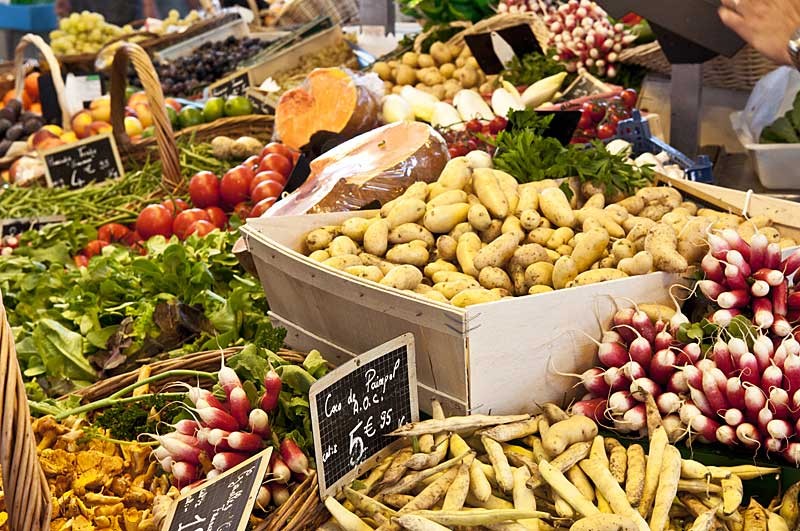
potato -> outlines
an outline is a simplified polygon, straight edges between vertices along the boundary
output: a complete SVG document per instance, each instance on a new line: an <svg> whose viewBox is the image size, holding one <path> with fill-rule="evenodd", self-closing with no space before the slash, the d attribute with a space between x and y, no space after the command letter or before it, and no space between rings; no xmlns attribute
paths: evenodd
<svg viewBox="0 0 800 531"><path fill-rule="evenodd" d="M436 243L437 256L441 259L449 261L452 261L456 259L456 249L458 243L456 239L449 235L442 235L437 238Z"/></svg>
<svg viewBox="0 0 800 531"><path fill-rule="evenodd" d="M442 100L446 99L446 92L445 87L441 84L437 84L431 87L431 94L437 98L438 100Z"/></svg>
<svg viewBox="0 0 800 531"><path fill-rule="evenodd" d="M463 234L469 232L474 232L472 226L467 222L463 222L456 225L448 234L457 241L458 241Z"/></svg>
<svg viewBox="0 0 800 531"><path fill-rule="evenodd" d="M358 255L359 251L358 245L353 240L346 236L337 236L331 243L328 249L329 254L333 257L344 255Z"/></svg>
<svg viewBox="0 0 800 531"><path fill-rule="evenodd" d="M527 236L525 240L526 243L535 243L544 246L546 246L549 240L555 232L555 230L551 228L539 227L530 231Z"/></svg>
<svg viewBox="0 0 800 531"><path fill-rule="evenodd" d="M517 237L518 243L522 241L525 237L525 232L522 227L520 220L516 216L510 215L503 222L501 228L501 234L514 233Z"/></svg>
<svg viewBox="0 0 800 531"><path fill-rule="evenodd" d="M320 228L311 231L307 234L305 239L306 247L311 251L326 249L330 244L336 235L333 231L328 230L324 228Z"/></svg>
<svg viewBox="0 0 800 531"><path fill-rule="evenodd" d="M470 206L467 217L468 221L473 228L478 231L482 231L486 230L490 227L492 220L487 209L482 204L478 203Z"/></svg>
<svg viewBox="0 0 800 531"><path fill-rule="evenodd" d="M449 271L443 270L435 272L431 278L434 284L439 283L446 282L450 282L458 280L466 280L473 283L476 279L470 275L457 271Z"/></svg>
<svg viewBox="0 0 800 531"><path fill-rule="evenodd" d="M433 233L446 233L450 231L457 225L465 221L470 207L467 203L457 203L435 206L424 213L423 222L424 227Z"/></svg>
<svg viewBox="0 0 800 531"><path fill-rule="evenodd" d="M486 267L481 269L478 280L481 285L486 289L501 288L510 292L514 290L510 279L507 273L503 269L496 267Z"/></svg>
<svg viewBox="0 0 800 531"><path fill-rule="evenodd" d="M436 41L432 44L429 51L430 54L437 65L441 65L446 63L450 63L453 59L451 51L445 43Z"/></svg>
<svg viewBox="0 0 800 531"><path fill-rule="evenodd" d="M530 231L536 229L539 225L541 221L541 216L536 210L528 209L520 212L520 223L523 229Z"/></svg>
<svg viewBox="0 0 800 531"><path fill-rule="evenodd" d="M421 240L415 240L411 242L396 245L387 251L386 255L386 259L391 262L399 264L408 264L420 267L425 266L429 260L429 254L426 242Z"/></svg>
<svg viewBox="0 0 800 531"><path fill-rule="evenodd" d="M423 271L425 276L429 278L433 278L436 273L441 272L457 272L457 267L450 262L446 261L442 259L438 259L433 262L426 264Z"/></svg>
<svg viewBox="0 0 800 531"><path fill-rule="evenodd" d="M523 270L533 263L545 261L545 262L549 262L549 257L545 248L538 244L532 243L534 244L525 244L518 247L514 252L511 259L511 263L515 265L519 265Z"/></svg>
<svg viewBox="0 0 800 531"><path fill-rule="evenodd" d="M461 292L467 289L475 289L480 288L479 282L473 278L465 279L460 279L441 282L434 284L433 289L443 294L447 299L451 299Z"/></svg>
<svg viewBox="0 0 800 531"><path fill-rule="evenodd" d="M764 235L765 235L770 243L779 243L781 239L781 236L777 229L773 227L764 227L759 231Z"/></svg>
<svg viewBox="0 0 800 531"><path fill-rule="evenodd" d="M551 263L545 261L541 261L532 264L527 267L524 274L525 282L527 286L542 285L552 287L552 278L554 267Z"/></svg>
<svg viewBox="0 0 800 531"><path fill-rule="evenodd" d="M492 266L501 268L505 266L511 258L518 246L519 242L517 234L512 232L500 236L494 240L488 245L480 250L476 255L474 259L474 267L479 271L486 267Z"/></svg>
<svg viewBox="0 0 800 531"><path fill-rule="evenodd" d="M574 232L571 228L567 227L560 227L553 232L551 236L547 241L545 245L549 248L555 250L560 246L566 244L569 240L575 236Z"/></svg>
<svg viewBox="0 0 800 531"><path fill-rule="evenodd" d="M780 247L782 250L793 247L797 246L797 242L794 239L790 238L781 238L779 242L778 242Z"/></svg>
<svg viewBox="0 0 800 531"><path fill-rule="evenodd" d="M439 71L443 77L447 80L451 79L456 68L453 63L448 62L443 64L439 66ZM457 86L460 88L460 85Z"/></svg>
<svg viewBox="0 0 800 531"><path fill-rule="evenodd" d="M608 212L597 208L585 207L582 209L575 211L576 221L584 225L588 219L593 219L600 223L612 238L621 238L625 236L625 232L622 226L620 226Z"/></svg>
<svg viewBox="0 0 800 531"><path fill-rule="evenodd" d="M691 217L687 221L678 232L678 240L677 249L678 253L686 259L689 264L696 264L700 262L709 249L706 238L707 222L704 218L696 217Z"/></svg>
<svg viewBox="0 0 800 531"><path fill-rule="evenodd" d="M391 67L385 62L381 61L376 61L372 67L372 71L376 73L382 80L387 81L392 81L391 71Z"/></svg>
<svg viewBox="0 0 800 531"><path fill-rule="evenodd" d="M407 52L403 54L401 59L402 63L411 67L415 67L422 66L418 64L418 60L419 54L412 52Z"/></svg>
<svg viewBox="0 0 800 531"><path fill-rule="evenodd" d="M624 208L629 214L637 217L645 205L644 199L637 195L635 196L628 197L616 203L615 204Z"/></svg>
<svg viewBox="0 0 800 531"><path fill-rule="evenodd" d="M575 221L575 215L563 191L558 188L546 188L539 193L539 207L543 215L556 226L561 227L570 227L574 225Z"/></svg>
<svg viewBox="0 0 800 531"><path fill-rule="evenodd" d="M584 203L583 208L590 208L603 209L605 206L605 197L603 193L593 193Z"/></svg>
<svg viewBox="0 0 800 531"><path fill-rule="evenodd" d="M632 258L635 254L634 245L629 240L625 239L619 239L613 243L611 252L613 256L617 262L625 258Z"/></svg>
<svg viewBox="0 0 800 531"><path fill-rule="evenodd" d="M419 269L411 265L400 265L390 270L383 278L380 282L383 285L403 290L412 290L418 286L422 280L423 276Z"/></svg>
<svg viewBox="0 0 800 531"><path fill-rule="evenodd" d="M561 256L567 256L571 255L573 251L573 247L569 245L565 244L559 246L554 250Z"/></svg>
<svg viewBox="0 0 800 531"><path fill-rule="evenodd" d="M472 174L471 170L465 157L457 157L448 161L442 171L436 182L440 184L445 190L463 190L466 186ZM428 200L431 200L433 196L429 195Z"/></svg>
<svg viewBox="0 0 800 531"><path fill-rule="evenodd" d="M371 266L358 265L345 268L345 272L355 276L376 282L380 282L383 279L384 275L380 268L376 266Z"/></svg>
<svg viewBox="0 0 800 531"><path fill-rule="evenodd" d="M458 242L456 254L458 263L462 271L467 274L477 278L479 273L474 264L474 258L481 249L481 241L477 234L473 232L463 233Z"/></svg>
<svg viewBox="0 0 800 531"><path fill-rule="evenodd" d="M399 65L394 72L394 77L396 85L414 85L417 83L417 79L415 70L411 66L403 64L405 65Z"/></svg>
<svg viewBox="0 0 800 531"><path fill-rule="evenodd" d="M660 320L667 322L676 314L675 308L659 304L637 304L639 310L645 312L651 320L655 322Z"/></svg>
<svg viewBox="0 0 800 531"><path fill-rule="evenodd" d="M388 222L384 219L380 219L371 223L365 232L363 240L364 249L367 253L381 257L386 253L388 246L388 236L390 228Z"/></svg>
<svg viewBox="0 0 800 531"><path fill-rule="evenodd" d="M355 242L363 242L364 235L371 222L369 219L360 217L354 217L344 221L341 227L341 231L343 235L348 237Z"/></svg>
<svg viewBox="0 0 800 531"><path fill-rule="evenodd" d="M461 85L464 89L470 89L479 85L480 81L479 75L475 68L473 68L465 64L462 68L458 69L454 72L454 78L458 80Z"/></svg>
<svg viewBox="0 0 800 531"><path fill-rule="evenodd" d="M539 227L540 228L552 228L552 223L548 219L543 217L540 222Z"/></svg>
<svg viewBox="0 0 800 531"><path fill-rule="evenodd" d="M534 285L529 288L528 294L532 295L551 292L555 290L551 286L541 285Z"/></svg>
<svg viewBox="0 0 800 531"><path fill-rule="evenodd" d="M356 255L341 255L332 257L322 262L323 264L342 270L353 266L362 265L362 261L360 257Z"/></svg>
<svg viewBox="0 0 800 531"><path fill-rule="evenodd" d="M417 57L417 65L421 68L432 67L436 65L432 56L428 54L419 54Z"/></svg>
<svg viewBox="0 0 800 531"><path fill-rule="evenodd" d="M645 205L660 205L669 207L670 210L679 206L683 199L679 191L673 188L664 186L658 187L653 186L641 188L635 194L643 200Z"/></svg>
<svg viewBox="0 0 800 531"><path fill-rule="evenodd" d="M476 195L489 212L494 219L504 219L509 213L509 205L508 200L493 169L487 168L477 168L473 171L472 178L472 186Z"/></svg>
<svg viewBox="0 0 800 531"><path fill-rule="evenodd" d="M309 256L312 260L319 262L323 262L331 257L329 252L326 250L317 250L312 252Z"/></svg>
<svg viewBox="0 0 800 531"><path fill-rule="evenodd" d="M577 521L570 527L570 531L637 531L639 528L634 520L628 516L614 514L598 513L593 515L575 520Z"/></svg>
<svg viewBox="0 0 800 531"><path fill-rule="evenodd" d="M468 289L460 292L452 298L450 302L455 306L463 308L472 305L497 301L502 299L502 295L498 292L481 288L475 289Z"/></svg>
<svg viewBox="0 0 800 531"><path fill-rule="evenodd" d="M539 204L539 192L535 186L531 186L535 183L527 183L519 185L518 190L519 200L517 204L516 214L520 214L524 211L529 210L537 211Z"/></svg>
<svg viewBox="0 0 800 531"><path fill-rule="evenodd" d="M712 229L721 230L729 228L733 229L737 229L740 225L744 218L731 214L725 213L721 213L717 219L712 225Z"/></svg>
<svg viewBox="0 0 800 531"><path fill-rule="evenodd" d="M582 236L576 244L571 256L578 271L581 272L586 271L590 266L601 258L610 240L608 232L605 229L594 229L582 234Z"/></svg>
<svg viewBox="0 0 800 531"><path fill-rule="evenodd" d="M554 250L549 249L545 249L548 256L549 261L553 263L555 263L561 256L559 253Z"/></svg>
<svg viewBox="0 0 800 531"><path fill-rule="evenodd" d="M427 209L429 210L434 207L468 202L468 194L462 190L448 190L429 200L427 204Z"/></svg>
<svg viewBox="0 0 800 531"><path fill-rule="evenodd" d="M608 256L603 258L598 262L592 265L592 268L597 265L597 269L604 268L613 268L617 267L618 261L612 254Z"/></svg>
<svg viewBox="0 0 800 531"><path fill-rule="evenodd" d="M511 215L517 212L519 200L519 184L515 178L509 174L503 171L495 169L494 173L501 190L506 198L509 207L507 212Z"/></svg>
<svg viewBox="0 0 800 531"><path fill-rule="evenodd" d="M649 230L645 239L644 246L645 250L653 257L653 263L656 269L663 271L675 273L683 272L688 268L688 264L685 258L678 253L677 248L677 236L673 228L669 225L662 223L657 223Z"/></svg>
<svg viewBox="0 0 800 531"><path fill-rule="evenodd" d="M571 287L587 285L612 280L629 277L626 273L616 268L600 268L592 270L586 271L576 276L574 280L568 283L566 287Z"/></svg>
<svg viewBox="0 0 800 531"><path fill-rule="evenodd" d="M388 242L391 244L399 244L408 243L415 240L420 240L425 242L428 248L434 247L434 238L430 231L418 224L414 223L405 223L391 230L388 235Z"/></svg>
<svg viewBox="0 0 800 531"><path fill-rule="evenodd" d="M653 257L646 251L641 251L632 257L621 259L617 265L617 268L629 276L641 275L649 273L653 270Z"/></svg>
<svg viewBox="0 0 800 531"><path fill-rule="evenodd" d="M680 233L683 228L689 220L689 218L685 211L679 208L665 214L661 219L661 222L666 223L672 226L676 233Z"/></svg>
<svg viewBox="0 0 800 531"><path fill-rule="evenodd" d="M697 204L692 201L684 201L680 203L680 207L685 209L690 214L688 215L694 216L697 214L698 208Z"/></svg>
<svg viewBox="0 0 800 531"><path fill-rule="evenodd" d="M393 207L386 218L386 221L390 229L394 228L405 223L412 223L417 221L425 215L426 207L425 202L420 199L414 198L402 198ZM438 231L442 233L447 231Z"/></svg>
<svg viewBox="0 0 800 531"><path fill-rule="evenodd" d="M562 289L578 275L577 267L573 259L569 256L562 256L555 262L552 277L552 281L554 289Z"/></svg>
<svg viewBox="0 0 800 531"><path fill-rule="evenodd" d="M628 211L622 207L617 204L612 204L607 206L602 210L609 215L614 222L621 225L630 215Z"/></svg>
<svg viewBox="0 0 800 531"><path fill-rule="evenodd" d="M492 220L488 229L479 233L481 241L488 244L493 241L502 234L502 222L499 220Z"/></svg>
<svg viewBox="0 0 800 531"><path fill-rule="evenodd" d="M577 415L564 420L552 424L541 437L542 445L547 454L553 457L560 455L570 446L575 443L592 441L598 432L597 424L591 419L582 415Z"/></svg>

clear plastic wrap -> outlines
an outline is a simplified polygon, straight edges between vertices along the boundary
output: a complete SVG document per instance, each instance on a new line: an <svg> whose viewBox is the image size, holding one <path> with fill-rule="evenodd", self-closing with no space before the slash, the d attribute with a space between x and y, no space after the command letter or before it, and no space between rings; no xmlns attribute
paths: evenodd
<svg viewBox="0 0 800 531"><path fill-rule="evenodd" d="M383 126L358 136L325 153L311 162L311 172L305 183L289 196L278 202L264 214L265 217L359 210L374 202L383 204L400 195L408 186L418 181L432 182L437 179L449 158L446 143L439 133L426 124L419 122L398 122Z"/></svg>
<svg viewBox="0 0 800 531"><path fill-rule="evenodd" d="M329 131L351 137L374 128L380 124L381 101L384 91L383 83L375 73L357 73L341 68L317 68L310 73L299 87L289 90L281 96L275 112L275 134L278 139L290 148L299 149L307 144L313 134L319 131Z"/></svg>

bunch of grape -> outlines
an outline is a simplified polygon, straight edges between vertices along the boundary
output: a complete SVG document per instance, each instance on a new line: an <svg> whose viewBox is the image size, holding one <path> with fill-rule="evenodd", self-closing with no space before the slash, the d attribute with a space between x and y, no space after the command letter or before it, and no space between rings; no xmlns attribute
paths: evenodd
<svg viewBox="0 0 800 531"><path fill-rule="evenodd" d="M107 23L102 14L86 11L79 13L73 13L59 21L59 29L53 30L50 34L51 46L54 52L59 55L70 55L88 53L95 53L110 41L123 35L132 33L134 29L129 25L121 27Z"/></svg>

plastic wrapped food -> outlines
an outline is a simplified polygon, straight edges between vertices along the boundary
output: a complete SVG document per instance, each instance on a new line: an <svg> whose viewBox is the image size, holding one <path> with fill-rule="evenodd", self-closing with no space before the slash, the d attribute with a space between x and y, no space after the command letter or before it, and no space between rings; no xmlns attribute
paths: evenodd
<svg viewBox="0 0 800 531"><path fill-rule="evenodd" d="M275 112L275 131L281 142L293 149L298 149L307 144L314 133L320 131L327 131L353 136L378 126L380 122L380 102L383 95L383 85L376 74L357 74L341 68L318 68L309 73L302 85L286 92L281 96Z"/></svg>
<svg viewBox="0 0 800 531"><path fill-rule="evenodd" d="M398 122L383 126L358 136L338 146L312 161L310 165L311 172L305 183L289 196L277 203L266 212L265 216L299 215L307 213L315 213L359 210L373 202L383 204L397 197L409 186L417 181L433 182L437 179L449 157L445 141L432 127L420 122Z"/></svg>

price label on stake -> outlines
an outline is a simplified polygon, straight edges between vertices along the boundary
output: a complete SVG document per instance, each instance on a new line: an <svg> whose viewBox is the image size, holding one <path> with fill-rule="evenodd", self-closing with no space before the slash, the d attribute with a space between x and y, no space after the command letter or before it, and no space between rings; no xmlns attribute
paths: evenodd
<svg viewBox="0 0 800 531"><path fill-rule="evenodd" d="M250 85L249 72L245 71L225 78L209 86L208 91L210 97L220 97L224 99L233 96L244 95L247 89Z"/></svg>
<svg viewBox="0 0 800 531"><path fill-rule="evenodd" d="M210 481L208 481L193 489L174 502L171 513L163 530L168 531L243 531L247 528L251 512L266 473L273 448L269 448Z"/></svg>
<svg viewBox="0 0 800 531"><path fill-rule="evenodd" d="M106 133L82 140L78 142L44 151L41 155L45 163L48 187L66 187L72 189L81 188L93 182L99 182L124 176L124 172L115 140L111 134Z"/></svg>
<svg viewBox="0 0 800 531"><path fill-rule="evenodd" d="M0 237L13 236L17 236L29 230L38 230L47 225L65 222L66 220L65 216L42 216L44 217L29 218L0 219Z"/></svg>
<svg viewBox="0 0 800 531"><path fill-rule="evenodd" d="M331 372L312 385L309 395L320 494L323 499L357 477L380 452L398 441L386 435L404 424L419 420L413 334L405 334L357 357Z"/></svg>

